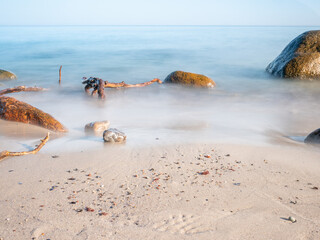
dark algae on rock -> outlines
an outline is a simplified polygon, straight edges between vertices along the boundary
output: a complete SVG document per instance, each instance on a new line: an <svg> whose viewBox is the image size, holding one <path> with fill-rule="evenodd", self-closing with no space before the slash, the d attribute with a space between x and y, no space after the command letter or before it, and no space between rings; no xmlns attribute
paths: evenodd
<svg viewBox="0 0 320 240"><path fill-rule="evenodd" d="M16 75L8 71L4 70L1 70L0 68L0 80L12 80L17 78Z"/></svg>
<svg viewBox="0 0 320 240"><path fill-rule="evenodd" d="M318 30L316 31L309 31L305 32L294 39L290 42L276 59L267 66L266 70L270 73L278 77L287 78L296 78L305 79L320 78L320 31Z"/></svg>
<svg viewBox="0 0 320 240"><path fill-rule="evenodd" d="M4 97L0 97L0 119L19 122L31 124L39 126L53 131L65 132L68 130L64 126L49 114L42 111L28 104L11 97L6 97L2 96Z"/></svg>
<svg viewBox="0 0 320 240"><path fill-rule="evenodd" d="M215 82L213 80L206 76L199 74L181 71L175 71L168 75L164 81L166 83L173 83L186 85L190 86L205 87L213 87L215 86Z"/></svg>

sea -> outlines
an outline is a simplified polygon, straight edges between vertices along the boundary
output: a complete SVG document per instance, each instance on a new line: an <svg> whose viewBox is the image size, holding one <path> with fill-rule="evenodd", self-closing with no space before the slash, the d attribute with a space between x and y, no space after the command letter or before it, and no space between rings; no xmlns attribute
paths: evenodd
<svg viewBox="0 0 320 240"><path fill-rule="evenodd" d="M282 79L270 75L265 70L268 64L279 55L286 45L297 36L306 31L320 29L320 27L297 26L121 26L0 26L0 69L10 70L18 76L17 80L1 82L0 89L23 85L43 87L48 90L41 92L13 93L9 95L28 103L52 115L70 131L65 134L53 134L49 150L75 151L107 147L111 146L103 143L102 136L88 135L83 131L86 123L108 119L111 123L110 127L119 129L127 135L127 142L120 146L143 147L162 145L203 143L262 144L282 144L303 145L303 140L308 133L320 127L320 81L314 80ZM142 83L157 78L164 80L168 74L177 70L203 74L213 79L216 83L216 87L211 89L203 89L166 84L154 84L140 88L116 89L106 89L106 101L85 95L82 77L97 77L110 82ZM46 130L28 125L0 120L0 149L22 150L28 148L45 136ZM62 66L62 84L58 83L60 66Z"/></svg>

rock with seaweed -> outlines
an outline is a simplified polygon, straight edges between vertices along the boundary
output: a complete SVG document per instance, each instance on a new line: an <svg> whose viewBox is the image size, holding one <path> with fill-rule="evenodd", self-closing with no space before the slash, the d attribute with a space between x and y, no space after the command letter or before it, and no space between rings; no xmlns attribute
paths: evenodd
<svg viewBox="0 0 320 240"><path fill-rule="evenodd" d="M63 125L49 114L42 111L26 103L11 97L2 96L0 99L0 119L25 123L36 125L53 131L66 132L67 130Z"/></svg>
<svg viewBox="0 0 320 240"><path fill-rule="evenodd" d="M284 49L279 56L268 65L266 69L268 72L278 77L287 78L296 78L305 79L320 78L320 31L308 31L303 33L291 41Z"/></svg>
<svg viewBox="0 0 320 240"><path fill-rule="evenodd" d="M4 70L1 70L0 68L0 80L13 80L17 78L16 75L8 71Z"/></svg>
<svg viewBox="0 0 320 240"><path fill-rule="evenodd" d="M181 71L175 71L168 75L164 81L166 83L172 83L185 85L189 86L204 87L213 87L216 85L214 81L210 78L204 75L193 73Z"/></svg>

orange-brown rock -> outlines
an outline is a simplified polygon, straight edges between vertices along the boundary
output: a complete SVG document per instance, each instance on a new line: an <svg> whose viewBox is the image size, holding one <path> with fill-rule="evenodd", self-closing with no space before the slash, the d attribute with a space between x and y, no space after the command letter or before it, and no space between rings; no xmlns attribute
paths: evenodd
<svg viewBox="0 0 320 240"><path fill-rule="evenodd" d="M2 96L4 97L0 97L0 118L4 120L14 121L36 125L53 131L66 132L67 130L62 124L50 115L28 104L11 97L6 97Z"/></svg>
<svg viewBox="0 0 320 240"><path fill-rule="evenodd" d="M202 87L213 87L216 85L214 81L208 77L200 74L193 73L181 71L175 71L168 75L164 81L166 83L170 83L181 84L189 86Z"/></svg>

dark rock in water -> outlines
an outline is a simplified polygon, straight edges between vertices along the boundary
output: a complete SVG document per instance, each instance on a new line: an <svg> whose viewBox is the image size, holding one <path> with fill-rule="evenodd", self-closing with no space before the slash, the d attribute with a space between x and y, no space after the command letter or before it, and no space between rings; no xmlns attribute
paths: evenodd
<svg viewBox="0 0 320 240"><path fill-rule="evenodd" d="M304 141L305 143L312 144L320 144L320 128L316 130L309 134Z"/></svg>
<svg viewBox="0 0 320 240"><path fill-rule="evenodd" d="M11 121L26 123L35 125L54 131L65 132L68 130L64 126L50 115L28 104L11 97L0 97L0 119Z"/></svg>
<svg viewBox="0 0 320 240"><path fill-rule="evenodd" d="M103 138L105 142L124 142L126 139L126 135L122 132L117 129L113 128L111 128L103 132Z"/></svg>
<svg viewBox="0 0 320 240"><path fill-rule="evenodd" d="M0 80L12 80L17 78L16 75L8 71L4 70L1 70L0 68Z"/></svg>
<svg viewBox="0 0 320 240"><path fill-rule="evenodd" d="M215 86L215 82L211 79L210 78L200 74L191 73L187 72L179 71L175 71L168 75L164 81L166 83L174 83L186 85L202 87L213 87Z"/></svg>
<svg viewBox="0 0 320 240"><path fill-rule="evenodd" d="M266 70L270 73L276 76L286 78L299 78L303 79L316 78L320 78L320 31L309 31L300 35L294 39L290 42L276 59L267 66Z"/></svg>

